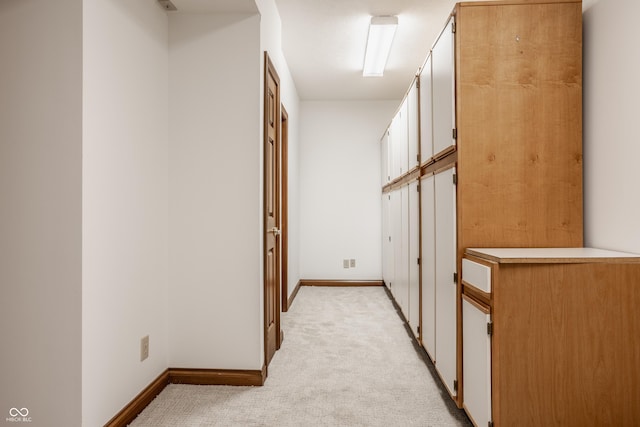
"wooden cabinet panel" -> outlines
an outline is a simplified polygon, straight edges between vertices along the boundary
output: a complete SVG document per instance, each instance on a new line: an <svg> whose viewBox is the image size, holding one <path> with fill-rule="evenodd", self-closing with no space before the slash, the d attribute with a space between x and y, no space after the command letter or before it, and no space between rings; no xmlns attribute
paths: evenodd
<svg viewBox="0 0 640 427"><path fill-rule="evenodd" d="M495 427L516 425L521 426L640 426L640 407L637 403L640 396L640 310L640 256L612 253L608 256L599 251L596 258L583 257L584 249L576 248L579 258L563 255L559 257L551 250L548 258L526 258L528 249L516 249L498 261L492 260L491 250L474 250L484 262L493 263L492 280L491 317L493 325L491 373L492 377L492 414ZM474 363L478 355L469 355L466 348L473 339L464 332L464 406L468 406L467 387L473 387L475 376L469 373L467 366ZM464 311L464 331L471 316Z"/></svg>
<svg viewBox="0 0 640 427"><path fill-rule="evenodd" d="M418 88L421 167L413 167L411 139L414 129L411 107L415 94L414 87L410 89L390 127L391 180L383 190L397 193L415 178L424 184L421 194L422 273L421 340L444 383L458 405L463 406L462 393L456 394L454 383L457 379L464 387L462 345L462 279L452 276L462 265L464 249L476 247L529 248L558 247L579 247L583 245L582 144L582 9L580 0L512 0L508 1L458 3L420 71ZM409 305L409 324L415 324L413 288L402 277L413 277L406 261L414 226L407 232L399 222L407 212L401 201L398 219L391 218L396 246L395 255L394 297L401 306ZM475 294L476 299L489 303L489 297L501 298L492 288L486 287ZM449 167L456 167L457 184L453 185L453 170ZM489 281L474 276L473 281Z"/></svg>
<svg viewBox="0 0 640 427"><path fill-rule="evenodd" d="M582 201L582 81L581 6L579 2L550 4L508 4L480 7L458 7L456 12L457 92L459 188L460 194L459 219L461 226L461 247L540 247L583 246Z"/></svg>

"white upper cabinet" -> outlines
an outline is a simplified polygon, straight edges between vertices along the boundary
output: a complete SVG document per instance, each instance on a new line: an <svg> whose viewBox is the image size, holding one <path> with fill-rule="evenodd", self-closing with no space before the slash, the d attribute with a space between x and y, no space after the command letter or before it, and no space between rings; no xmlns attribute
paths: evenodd
<svg viewBox="0 0 640 427"><path fill-rule="evenodd" d="M395 179L408 171L408 131L407 108L407 101L406 97L393 120L390 129L390 142L392 146L392 165L391 180Z"/></svg>
<svg viewBox="0 0 640 427"><path fill-rule="evenodd" d="M418 155L419 145L419 113L418 96L417 77L413 82L407 96L407 115L408 137L408 171L418 166L419 166L419 159Z"/></svg>
<svg viewBox="0 0 640 427"><path fill-rule="evenodd" d="M390 163L391 157L390 155L389 130L386 130L381 140L381 185L383 186L391 181Z"/></svg>
<svg viewBox="0 0 640 427"><path fill-rule="evenodd" d="M420 156L422 165L432 158L434 153L433 148L433 120L432 97L432 63L430 55L422 68L419 78L420 129Z"/></svg>
<svg viewBox="0 0 640 427"><path fill-rule="evenodd" d="M433 152L435 156L447 151L455 144L454 133L455 126L454 81L454 19L452 16L434 46L431 54L432 68L433 130Z"/></svg>

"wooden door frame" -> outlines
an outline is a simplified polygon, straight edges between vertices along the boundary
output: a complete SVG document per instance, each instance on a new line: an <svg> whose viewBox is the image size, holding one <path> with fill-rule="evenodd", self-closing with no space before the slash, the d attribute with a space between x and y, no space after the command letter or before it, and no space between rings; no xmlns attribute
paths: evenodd
<svg viewBox="0 0 640 427"><path fill-rule="evenodd" d="M281 119L280 104L280 81L279 76L266 50L264 53L264 82L263 105L263 148L266 149L269 139L268 131L269 121L269 113L268 109L269 97L269 89L268 82L269 78L273 78L277 85L275 105L277 110L274 115L280 124ZM263 225L263 265L266 269L267 261L267 243L266 234L268 233L267 226L267 187L268 183L267 174L267 157L264 150L263 151ZM265 375L269 361L268 352L268 303L267 299L268 291L268 280L266 272L263 270L263 324L264 346L263 350L265 359ZM281 283L278 283L276 287L275 305L276 305L275 323L276 333L276 352L280 347L282 338L281 336L280 321L281 301L280 294ZM275 184L276 190L279 193L281 186L281 171L277 171ZM276 224L280 225L281 217L281 209L277 200ZM279 124L276 128L276 139L280 147L280 141L281 133ZM278 160L282 157L279 148L276 154ZM280 245L281 239L277 237L276 246ZM275 276L281 281L281 272ZM280 258L281 256L281 251L277 251ZM280 266L279 259L276 265ZM280 194L276 197L280 200Z"/></svg>
<svg viewBox="0 0 640 427"><path fill-rule="evenodd" d="M280 148L281 154L280 158L281 164L280 170L281 190L280 196L281 196L280 224L281 234L281 300L281 307L283 312L287 312L289 308L288 293L288 114L284 106L281 103L281 121Z"/></svg>

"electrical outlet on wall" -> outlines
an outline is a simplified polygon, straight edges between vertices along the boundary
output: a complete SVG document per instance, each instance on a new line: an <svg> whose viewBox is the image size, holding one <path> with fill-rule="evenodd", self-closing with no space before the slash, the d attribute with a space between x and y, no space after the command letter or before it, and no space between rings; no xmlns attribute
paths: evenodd
<svg viewBox="0 0 640 427"><path fill-rule="evenodd" d="M140 361L143 361L149 357L149 336L147 335L141 339L140 352Z"/></svg>
<svg viewBox="0 0 640 427"><path fill-rule="evenodd" d="M349 268L350 263L349 260L350 259L343 259L343 268Z"/></svg>
<svg viewBox="0 0 640 427"><path fill-rule="evenodd" d="M350 268L355 268L356 266L356 260L354 259L350 259Z"/></svg>

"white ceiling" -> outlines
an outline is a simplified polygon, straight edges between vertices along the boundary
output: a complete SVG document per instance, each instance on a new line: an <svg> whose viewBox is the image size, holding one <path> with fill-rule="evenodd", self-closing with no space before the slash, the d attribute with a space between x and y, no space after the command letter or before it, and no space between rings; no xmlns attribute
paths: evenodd
<svg viewBox="0 0 640 427"><path fill-rule="evenodd" d="M258 11L255 0L171 0L178 10L179 12L198 13L209 13L213 12L218 13L256 13Z"/></svg>
<svg viewBox="0 0 640 427"><path fill-rule="evenodd" d="M442 29L455 4L456 0L275 0L281 16L283 49L300 97L307 100L401 99L409 87L415 73L424 61L431 46ZM362 67L370 17L377 15L398 15L399 24L383 77L362 77Z"/></svg>
<svg viewBox="0 0 640 427"><path fill-rule="evenodd" d="M426 57L429 49L443 27L457 0L275 0L282 20L282 41L284 53L295 82L299 96L305 100L322 100L401 99L407 90L415 73ZM399 24L383 77L362 77L362 66L370 17L378 15L398 15ZM180 12L236 12L257 13L256 0L172 0Z"/></svg>

